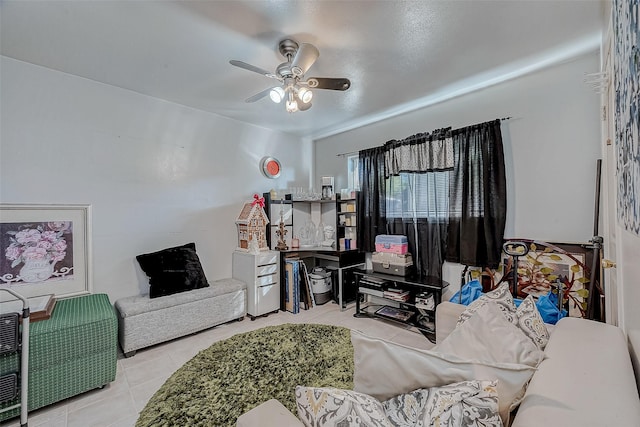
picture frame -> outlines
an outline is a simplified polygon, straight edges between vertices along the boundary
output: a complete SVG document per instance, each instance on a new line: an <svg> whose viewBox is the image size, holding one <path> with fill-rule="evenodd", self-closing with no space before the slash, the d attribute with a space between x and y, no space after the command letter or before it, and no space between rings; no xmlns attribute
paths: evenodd
<svg viewBox="0 0 640 427"><path fill-rule="evenodd" d="M57 299L92 293L91 212L91 205L52 205L0 204L0 287L6 287L28 298L32 298L51 294ZM0 301L14 299L9 293L0 292Z"/></svg>
<svg viewBox="0 0 640 427"><path fill-rule="evenodd" d="M640 161L637 156L639 143L640 124L637 113L640 103L637 96L640 79L638 75L637 52L638 35L640 31L637 14L637 3L626 1L613 1L613 29L615 36L613 61L614 83L612 90L615 95L615 142L616 148L617 204L617 220L626 230L640 236L640 194L637 183L640 178Z"/></svg>
<svg viewBox="0 0 640 427"><path fill-rule="evenodd" d="M523 299L530 294L535 298L556 290L556 281L560 280L562 284L563 301L570 317L585 317L589 293L587 288L589 281L590 272L587 267L592 262L592 258L581 244L555 243L521 240L528 243L529 252L525 255L518 258L517 274L518 280L516 296ZM493 289L500 283L505 282L512 283L513 271L512 263L513 259L503 252L502 257L502 262L498 269L492 273L491 281Z"/></svg>

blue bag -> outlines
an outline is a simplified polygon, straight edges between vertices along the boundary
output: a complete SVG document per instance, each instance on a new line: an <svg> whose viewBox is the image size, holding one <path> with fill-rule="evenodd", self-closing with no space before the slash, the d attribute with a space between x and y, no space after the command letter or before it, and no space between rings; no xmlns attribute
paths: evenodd
<svg viewBox="0 0 640 427"><path fill-rule="evenodd" d="M476 279L467 283L463 285L462 292L462 299L460 299L460 291L456 292L453 297L450 298L450 302L456 303L464 305L468 305L475 300L479 298L482 294L482 287L478 279Z"/></svg>
<svg viewBox="0 0 640 427"><path fill-rule="evenodd" d="M536 307L537 307L545 323L556 324L559 320L567 315L567 310L563 309L560 311L558 308L558 298L557 294L550 292L546 294L539 297L536 303Z"/></svg>
<svg viewBox="0 0 640 427"><path fill-rule="evenodd" d="M567 315L567 310L563 309L560 311L557 306L558 300L558 296L550 291L546 294L538 297L535 303L538 310L544 322L550 324L556 324L559 320ZM523 300L521 299L514 299L514 302L517 308Z"/></svg>

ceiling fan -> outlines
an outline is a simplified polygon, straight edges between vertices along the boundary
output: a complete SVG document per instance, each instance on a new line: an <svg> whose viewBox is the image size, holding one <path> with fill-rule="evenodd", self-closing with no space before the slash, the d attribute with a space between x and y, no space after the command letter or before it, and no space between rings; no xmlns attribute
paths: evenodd
<svg viewBox="0 0 640 427"><path fill-rule="evenodd" d="M280 85L268 88L246 99L245 102L250 103L259 100L268 95L273 102L280 103L284 98L286 111L292 113L298 111L304 111L310 108L313 95L311 89L324 89L344 91L350 88L350 81L346 78L333 78L311 77L304 80L304 75L319 57L319 50L310 43L299 43L291 39L284 39L279 43L278 50L286 58L286 62L281 63L273 73L239 60L229 60L230 64L280 81Z"/></svg>

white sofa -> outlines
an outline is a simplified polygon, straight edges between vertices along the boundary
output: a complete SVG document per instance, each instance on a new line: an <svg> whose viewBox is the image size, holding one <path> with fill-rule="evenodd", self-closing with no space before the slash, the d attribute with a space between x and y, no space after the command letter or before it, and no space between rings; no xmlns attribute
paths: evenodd
<svg viewBox="0 0 640 427"><path fill-rule="evenodd" d="M541 426L558 427L629 427L640 426L640 401L626 338L619 328L598 322L573 318L564 318L555 326L548 325L551 335L545 350L545 356L530 381L523 399L511 423L511 427L537 427ZM237 427L263 426L299 427L304 425L277 401L271 400L242 415L237 422ZM438 343L442 342L455 327L458 317L466 306L444 302L438 305L436 315L436 338ZM382 364L386 371L390 371L392 362ZM371 372L371 378L379 377L379 372Z"/></svg>
<svg viewBox="0 0 640 427"><path fill-rule="evenodd" d="M560 426L565 427L625 427L640 426L640 401L626 339L621 329L607 324L576 318L565 318L550 328L550 338L545 350L545 357L531 379L524 397L513 420L512 427ZM436 341L441 342L454 329L459 315L466 307L458 304L444 302L438 305L436 313Z"/></svg>

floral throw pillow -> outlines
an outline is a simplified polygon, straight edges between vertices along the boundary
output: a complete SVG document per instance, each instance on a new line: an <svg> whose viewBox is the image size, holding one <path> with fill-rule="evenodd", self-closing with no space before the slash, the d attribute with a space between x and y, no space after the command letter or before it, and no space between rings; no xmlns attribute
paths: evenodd
<svg viewBox="0 0 640 427"><path fill-rule="evenodd" d="M544 350L549 340L549 333L538 310L532 295L528 295L518 307L515 313L515 318L516 324L536 345L540 350Z"/></svg>
<svg viewBox="0 0 640 427"><path fill-rule="evenodd" d="M388 421L381 403L376 399L366 394L343 389L297 386L295 392L298 416L306 427L394 427Z"/></svg>
<svg viewBox="0 0 640 427"><path fill-rule="evenodd" d="M510 291L508 283L504 283L495 289L483 295L468 306L461 314L456 325L459 326L471 317L478 309L489 301L495 302L501 310L509 322L516 324L516 316L515 318L516 307Z"/></svg>
<svg viewBox="0 0 640 427"><path fill-rule="evenodd" d="M461 382L439 387L420 389L387 400L382 403L387 416L391 424L396 427L431 426L445 427L482 426L492 426L501 427L503 424L498 412L498 396L496 388L497 381L474 381Z"/></svg>

